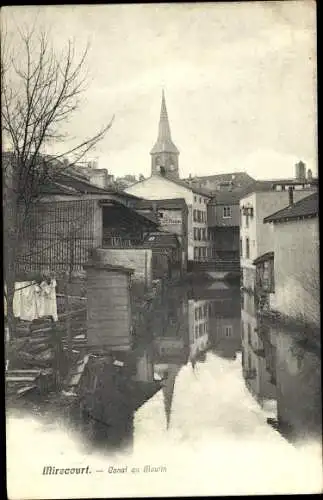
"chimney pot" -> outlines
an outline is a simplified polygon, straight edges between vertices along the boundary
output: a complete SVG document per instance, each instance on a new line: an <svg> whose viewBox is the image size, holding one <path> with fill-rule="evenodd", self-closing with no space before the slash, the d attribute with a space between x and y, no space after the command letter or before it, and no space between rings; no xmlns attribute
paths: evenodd
<svg viewBox="0 0 323 500"><path fill-rule="evenodd" d="M291 185L288 189L289 200L289 204L290 206L293 205L293 191L294 189Z"/></svg>

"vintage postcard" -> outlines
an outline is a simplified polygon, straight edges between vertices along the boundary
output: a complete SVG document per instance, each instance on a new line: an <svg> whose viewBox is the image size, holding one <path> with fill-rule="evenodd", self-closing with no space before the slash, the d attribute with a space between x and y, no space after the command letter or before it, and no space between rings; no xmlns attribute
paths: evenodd
<svg viewBox="0 0 323 500"><path fill-rule="evenodd" d="M322 493L322 418L318 204L316 2L309 0L291 1L37 6L4 7L1 12L1 101L4 232L4 276L7 491L9 500L39 500L130 497L225 496L236 495Z"/></svg>

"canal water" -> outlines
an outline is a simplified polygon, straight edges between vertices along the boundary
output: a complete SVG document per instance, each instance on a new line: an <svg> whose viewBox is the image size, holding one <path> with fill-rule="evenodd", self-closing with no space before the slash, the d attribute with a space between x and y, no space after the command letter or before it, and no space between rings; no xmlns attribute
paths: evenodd
<svg viewBox="0 0 323 500"><path fill-rule="evenodd" d="M7 455L9 498L39 498L73 498L126 496L227 495L321 492L322 488L321 409L320 353L291 334L278 329L260 328L252 297L236 287L219 281L189 288L171 288L154 311L151 323L152 343L141 354L140 366L147 377L160 381L162 388L131 416L120 415L120 427L111 429L99 422L84 421L78 424L65 421L61 414L51 414L45 419L29 413L9 413L7 420ZM90 467L91 474L72 479L66 476L50 477L42 475L43 466L68 467Z"/></svg>

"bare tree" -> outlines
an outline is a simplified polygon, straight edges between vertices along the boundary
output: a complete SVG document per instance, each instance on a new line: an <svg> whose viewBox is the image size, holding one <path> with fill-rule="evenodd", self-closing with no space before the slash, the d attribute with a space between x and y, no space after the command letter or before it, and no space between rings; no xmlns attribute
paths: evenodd
<svg viewBox="0 0 323 500"><path fill-rule="evenodd" d="M78 162L103 139L112 124L113 119L95 134L55 155L46 155L48 147L59 150L58 143L62 144L70 138L63 128L79 108L86 86L85 65L89 47L77 58L75 44L68 39L65 50L59 53L54 47L47 33L43 31L37 31L34 27L30 30L18 30L20 44L10 47L6 30L2 27L1 34L1 93L2 139L9 152L3 156L4 246L5 253L4 260L8 321L12 323L14 313L12 309L17 258L21 250L27 221L32 207L40 200L43 186L58 178L66 167L66 157L70 166Z"/></svg>

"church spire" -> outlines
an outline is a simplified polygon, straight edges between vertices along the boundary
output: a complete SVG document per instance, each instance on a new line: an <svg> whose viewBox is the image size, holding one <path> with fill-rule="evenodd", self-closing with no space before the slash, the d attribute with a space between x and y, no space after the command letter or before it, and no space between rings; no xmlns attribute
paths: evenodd
<svg viewBox="0 0 323 500"><path fill-rule="evenodd" d="M151 151L151 154L164 152L177 154L180 153L172 141L170 128L167 110L164 89L162 92L162 99L160 117L159 123L158 136L157 141Z"/></svg>
<svg viewBox="0 0 323 500"><path fill-rule="evenodd" d="M179 178L178 165L178 158L179 152L172 140L167 110L164 89L162 92L162 98L157 140L150 153L152 158L152 174L160 174L169 176Z"/></svg>

